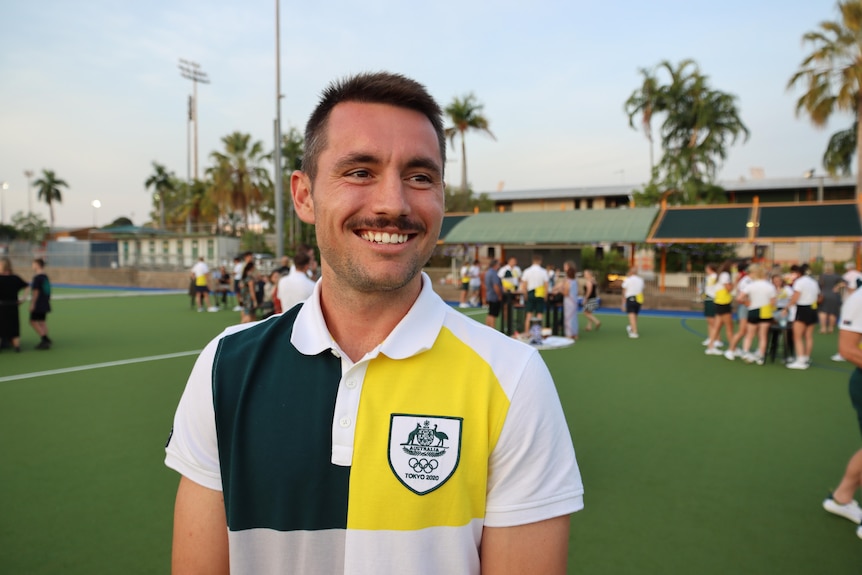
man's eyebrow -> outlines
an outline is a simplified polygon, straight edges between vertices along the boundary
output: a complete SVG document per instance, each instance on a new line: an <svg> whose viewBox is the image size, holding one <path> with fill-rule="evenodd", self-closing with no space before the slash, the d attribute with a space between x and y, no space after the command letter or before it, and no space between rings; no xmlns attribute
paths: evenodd
<svg viewBox="0 0 862 575"><path fill-rule="evenodd" d="M378 157L367 153L352 153L341 158L336 162L334 167L335 171L341 171L359 164L371 164L378 165L381 161Z"/></svg>
<svg viewBox="0 0 862 575"><path fill-rule="evenodd" d="M406 167L410 169L422 168L432 172L438 177L442 174L442 170L440 168L439 163L430 158L424 157L415 157L407 162Z"/></svg>

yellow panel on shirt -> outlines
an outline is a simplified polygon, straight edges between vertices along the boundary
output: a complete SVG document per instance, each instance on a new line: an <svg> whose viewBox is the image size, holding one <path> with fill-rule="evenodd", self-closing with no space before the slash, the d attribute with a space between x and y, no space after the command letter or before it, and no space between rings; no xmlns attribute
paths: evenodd
<svg viewBox="0 0 862 575"><path fill-rule="evenodd" d="M405 360L392 360L382 355L371 361L366 374L358 414L348 501L348 529L379 530L414 530L438 526L465 526L472 520L484 518L489 457L499 437L510 403L488 363L444 327L432 349Z"/></svg>

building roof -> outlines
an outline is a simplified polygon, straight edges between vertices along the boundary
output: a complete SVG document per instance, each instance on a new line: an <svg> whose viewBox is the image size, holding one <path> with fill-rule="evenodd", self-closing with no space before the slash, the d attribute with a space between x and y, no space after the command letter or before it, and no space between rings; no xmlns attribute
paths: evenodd
<svg viewBox="0 0 862 575"><path fill-rule="evenodd" d="M495 202L500 202L530 200L622 196L630 196L636 190L640 188L642 184L624 184L618 185L570 187L561 188L486 192L488 198ZM821 176L816 176L809 178L802 177L743 180L724 180L716 183L729 193L736 192L756 191L764 193L775 191L818 188L822 179L824 189L847 187L855 187L856 183L855 177L847 176L836 178Z"/></svg>
<svg viewBox="0 0 862 575"><path fill-rule="evenodd" d="M561 211L553 212L503 212L481 213L463 219L445 237L444 243L521 245L546 244L567 244L608 242L617 243L644 242L659 208L647 208Z"/></svg>
<svg viewBox="0 0 862 575"><path fill-rule="evenodd" d="M840 201L836 202L806 202L779 204L736 204L716 206L669 206L659 214L646 243L735 243L749 241L789 241L808 240L857 241L862 240L862 227L859 208L856 202Z"/></svg>

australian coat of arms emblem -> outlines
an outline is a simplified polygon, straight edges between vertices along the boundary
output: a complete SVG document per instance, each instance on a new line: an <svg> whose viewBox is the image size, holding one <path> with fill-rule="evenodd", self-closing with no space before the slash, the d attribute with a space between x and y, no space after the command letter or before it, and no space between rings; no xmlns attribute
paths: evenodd
<svg viewBox="0 0 862 575"><path fill-rule="evenodd" d="M388 456L390 467L398 480L411 491L419 495L424 495L440 487L452 476L458 465L460 458L462 418L441 416L402 414L391 414Z"/></svg>

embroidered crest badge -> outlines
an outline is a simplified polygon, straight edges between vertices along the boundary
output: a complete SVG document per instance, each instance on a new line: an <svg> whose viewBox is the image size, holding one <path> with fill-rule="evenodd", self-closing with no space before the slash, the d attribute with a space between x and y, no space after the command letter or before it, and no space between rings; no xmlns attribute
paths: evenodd
<svg viewBox="0 0 862 575"><path fill-rule="evenodd" d="M419 495L424 495L442 486L453 474L459 464L463 418L440 416L404 414L391 414L388 458L390 467L398 480L411 491Z"/></svg>

